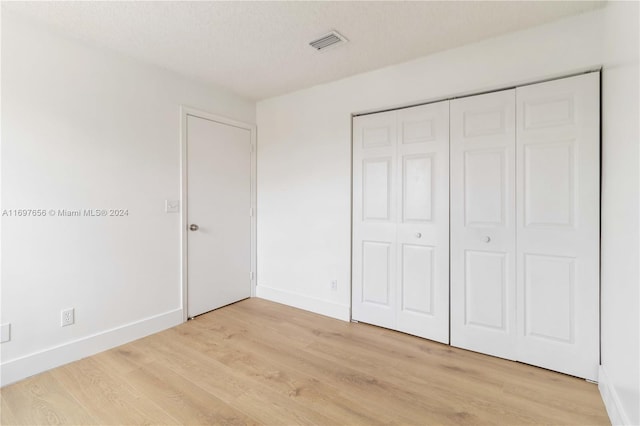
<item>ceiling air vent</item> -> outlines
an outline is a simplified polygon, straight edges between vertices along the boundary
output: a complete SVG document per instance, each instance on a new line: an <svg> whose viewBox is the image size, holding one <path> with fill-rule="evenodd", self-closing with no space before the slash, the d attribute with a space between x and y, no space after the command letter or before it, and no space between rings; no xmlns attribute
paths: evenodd
<svg viewBox="0 0 640 426"><path fill-rule="evenodd" d="M336 31L331 31L331 32L322 36L315 40L310 42L309 45L316 49L318 51L320 51L333 46L346 43L348 40L343 36Z"/></svg>

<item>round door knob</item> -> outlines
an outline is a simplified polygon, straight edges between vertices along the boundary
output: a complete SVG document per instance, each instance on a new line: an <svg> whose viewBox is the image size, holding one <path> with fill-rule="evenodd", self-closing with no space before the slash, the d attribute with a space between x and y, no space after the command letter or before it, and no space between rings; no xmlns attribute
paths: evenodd
<svg viewBox="0 0 640 426"><path fill-rule="evenodd" d="M416 238L421 238L422 236L422 234L418 232L418 233L415 234Z"/></svg>
<svg viewBox="0 0 640 426"><path fill-rule="evenodd" d="M190 230L193 231L197 231L199 228L200 227L196 224L191 224L189 227Z"/></svg>
<svg viewBox="0 0 640 426"><path fill-rule="evenodd" d="M488 236L485 236L483 240L484 240L485 243L489 243L491 240L492 239Z"/></svg>

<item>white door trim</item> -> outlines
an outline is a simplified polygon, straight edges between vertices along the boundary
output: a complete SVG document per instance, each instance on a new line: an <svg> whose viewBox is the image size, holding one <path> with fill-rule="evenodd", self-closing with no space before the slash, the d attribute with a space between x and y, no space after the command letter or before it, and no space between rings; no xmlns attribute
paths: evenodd
<svg viewBox="0 0 640 426"><path fill-rule="evenodd" d="M256 139L257 130L256 125L238 121L186 106L180 104L180 160L181 164L180 212L181 266L181 304L183 311L183 321L187 321L188 317L187 294L188 290L187 245L187 196L188 192L187 171L187 117L192 116L243 129L249 130L251 135L251 214L251 291L251 297L255 297L255 291L257 279L256 238L257 215L256 210L256 175L256 156L257 152Z"/></svg>

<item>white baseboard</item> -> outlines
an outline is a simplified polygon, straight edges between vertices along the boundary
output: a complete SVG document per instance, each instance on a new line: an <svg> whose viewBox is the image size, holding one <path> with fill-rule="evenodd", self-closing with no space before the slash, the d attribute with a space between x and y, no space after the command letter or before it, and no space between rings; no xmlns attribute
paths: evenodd
<svg viewBox="0 0 640 426"><path fill-rule="evenodd" d="M607 374L604 366L600 365L599 372L598 387L610 420L613 425L630 425L631 423L625 412L622 404L613 385L610 380Z"/></svg>
<svg viewBox="0 0 640 426"><path fill-rule="evenodd" d="M319 314L345 321L350 321L350 307L328 301L313 298L303 295L269 287L258 285L256 288L256 297L280 303Z"/></svg>
<svg viewBox="0 0 640 426"><path fill-rule="evenodd" d="M129 342L183 323L183 309L177 309L171 311L88 336L15 359L0 364L0 387L10 384L36 374Z"/></svg>

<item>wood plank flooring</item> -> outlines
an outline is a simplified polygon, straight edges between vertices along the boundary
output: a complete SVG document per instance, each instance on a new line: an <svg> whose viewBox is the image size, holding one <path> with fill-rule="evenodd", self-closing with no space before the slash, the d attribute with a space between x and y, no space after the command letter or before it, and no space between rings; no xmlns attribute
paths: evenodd
<svg viewBox="0 0 640 426"><path fill-rule="evenodd" d="M73 424L78 425L101 424L122 425L145 424L253 424L280 425L309 424L326 425L428 424L505 425L544 424L595 425L610 424L596 386L586 381L534 367L490 357L369 325L348 323L259 299L249 299L204 315L179 326L1 388L1 425Z"/></svg>

